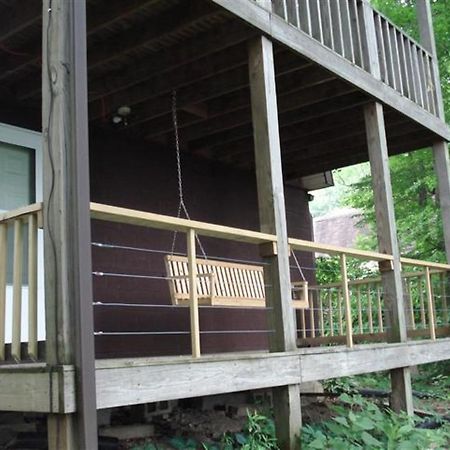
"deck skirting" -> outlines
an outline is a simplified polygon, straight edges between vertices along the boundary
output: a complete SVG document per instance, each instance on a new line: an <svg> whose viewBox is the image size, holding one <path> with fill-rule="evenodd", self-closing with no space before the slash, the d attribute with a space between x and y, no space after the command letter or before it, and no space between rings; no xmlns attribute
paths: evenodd
<svg viewBox="0 0 450 450"><path fill-rule="evenodd" d="M96 366L97 405L99 409L160 401L202 396L265 388L360 374L429 363L448 359L450 354L450 338L433 341L411 341L407 343L362 345L349 349L345 347L321 347L300 349L294 352L210 355L195 359L188 357L146 358L98 360ZM73 366L60 366L50 371L48 365L36 364L0 366L0 409L4 411L16 411L70 413L76 411L75 390L75 372Z"/></svg>

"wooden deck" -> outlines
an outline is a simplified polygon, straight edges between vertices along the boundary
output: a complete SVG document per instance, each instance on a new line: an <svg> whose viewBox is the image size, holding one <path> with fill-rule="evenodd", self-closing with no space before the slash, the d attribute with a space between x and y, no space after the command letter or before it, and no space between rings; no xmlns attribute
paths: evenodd
<svg viewBox="0 0 450 450"><path fill-rule="evenodd" d="M96 365L97 409L167 400L171 400L287 385L385 370L446 360L450 352L450 337L433 342L425 341L390 344L357 345L352 349L343 346L335 347L306 348L284 353L250 353L210 355L201 358L181 357L97 360ZM73 366L58 366L51 370L43 363L0 367L0 397L2 401L2 410L39 412L70 413L76 411L75 394L75 375Z"/></svg>

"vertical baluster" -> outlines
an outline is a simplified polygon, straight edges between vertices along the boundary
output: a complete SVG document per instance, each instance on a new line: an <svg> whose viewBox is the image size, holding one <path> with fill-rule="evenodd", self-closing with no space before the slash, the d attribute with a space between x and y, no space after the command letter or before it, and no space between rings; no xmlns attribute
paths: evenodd
<svg viewBox="0 0 450 450"><path fill-rule="evenodd" d="M298 0L299 17L300 21L300 29L309 35L312 36L311 14L310 5L310 0Z"/></svg>
<svg viewBox="0 0 450 450"><path fill-rule="evenodd" d="M377 37L378 45L379 56L380 66L381 78L385 83L389 84L388 76L386 56L384 38L381 15L376 14L375 19L375 28Z"/></svg>
<svg viewBox="0 0 450 450"><path fill-rule="evenodd" d="M373 334L374 331L373 320L372 304L371 291L370 285L368 282L367 287L367 311L368 317L369 333Z"/></svg>
<svg viewBox="0 0 450 450"><path fill-rule="evenodd" d="M364 65L364 60L362 48L362 43L360 23L358 6L357 4L357 0L350 0L350 16L352 25L351 27L354 45L355 55L355 62L358 66L363 67Z"/></svg>
<svg viewBox="0 0 450 450"><path fill-rule="evenodd" d="M338 317L339 331L339 335L342 336L344 335L343 321L342 306L342 290L340 289L338 289Z"/></svg>
<svg viewBox="0 0 450 450"><path fill-rule="evenodd" d="M350 6L348 0L342 0L341 4L342 6L341 10L342 12L342 25L344 41L344 52L345 57L353 63L355 63L355 51L352 36L352 25L350 13Z"/></svg>
<svg viewBox="0 0 450 450"><path fill-rule="evenodd" d="M37 308L37 215L31 214L28 218L28 356L35 361L38 357L37 323L38 325Z"/></svg>
<svg viewBox="0 0 450 450"><path fill-rule="evenodd" d="M314 338L316 337L315 324L315 308L314 295L314 291L310 289L308 299L309 297L309 307L310 307L309 311L310 331L310 335L313 339Z"/></svg>
<svg viewBox="0 0 450 450"><path fill-rule="evenodd" d="M424 53L425 62L426 82L428 96L428 100L429 110L432 114L437 114L436 103L436 90L434 84L434 80L432 72L432 67L431 69L433 63L431 58L428 54Z"/></svg>
<svg viewBox="0 0 450 450"><path fill-rule="evenodd" d="M319 316L320 330L320 334L322 337L325 336L325 326L324 321L323 302L323 295L321 290L319 288L318 292L319 306Z"/></svg>
<svg viewBox="0 0 450 450"><path fill-rule="evenodd" d="M418 103L419 99L418 89L417 87L415 73L415 68L414 64L412 43L406 38L405 49L405 55L408 78L410 89L410 93L409 98L414 102Z"/></svg>
<svg viewBox="0 0 450 450"><path fill-rule="evenodd" d="M200 357L201 353L200 340L199 311L198 304L197 279L196 247L196 233L192 228L187 233L187 249L189 276L189 298L190 316L191 338L192 357L196 358Z"/></svg>
<svg viewBox="0 0 450 450"><path fill-rule="evenodd" d="M334 336L334 320L333 301L333 292L331 288L329 288L328 293L328 307L329 315L330 331L330 335L333 336Z"/></svg>
<svg viewBox="0 0 450 450"><path fill-rule="evenodd" d="M424 301L423 282L423 278L422 276L418 278L418 289L419 295L420 309L421 323L424 330L426 327L426 320L425 305Z"/></svg>
<svg viewBox="0 0 450 450"><path fill-rule="evenodd" d="M322 26L324 41L324 45L334 50L333 24L332 21L331 9L330 0L320 0L321 8L321 16Z"/></svg>
<svg viewBox="0 0 450 450"><path fill-rule="evenodd" d="M312 37L314 38L323 44L324 43L324 39L322 26L321 11L321 4L319 0L310 0L310 9Z"/></svg>
<svg viewBox="0 0 450 450"><path fill-rule="evenodd" d="M423 107L425 107L424 94L420 68L418 58L418 51L417 45L413 44L411 49L412 53L412 57L414 66L414 77L417 90L417 103Z"/></svg>
<svg viewBox="0 0 450 450"><path fill-rule="evenodd" d="M385 19L382 23L383 27L383 33L385 45L386 62L387 72L388 84L396 90L397 88L396 80L394 74L394 67L392 47L391 43L390 26L388 22Z"/></svg>
<svg viewBox="0 0 450 450"><path fill-rule="evenodd" d="M300 27L299 13L298 0L287 0L286 5L287 16L288 18L288 22L298 28Z"/></svg>
<svg viewBox="0 0 450 450"><path fill-rule="evenodd" d="M442 317L444 325L448 325L448 313L447 306L446 287L447 273L443 271L440 275L441 283L441 299Z"/></svg>
<svg viewBox="0 0 450 450"><path fill-rule="evenodd" d="M424 59L425 57L424 53L422 49L418 49L418 54L419 70L422 88L423 92L424 108L430 112L429 98L428 94L427 77L425 63Z"/></svg>
<svg viewBox="0 0 450 450"><path fill-rule="evenodd" d="M22 290L23 268L23 234L22 219L15 219L14 224L14 253L13 276L13 307L12 330L12 337L11 354L14 360L19 361L21 358L21 324L22 302Z"/></svg>
<svg viewBox="0 0 450 450"><path fill-rule="evenodd" d="M300 311L300 315L302 332L302 338L306 338L306 318L305 309L301 309Z"/></svg>
<svg viewBox="0 0 450 450"><path fill-rule="evenodd" d="M6 319L5 315L6 301L6 294L7 260L7 223L0 223L0 361L5 359L5 323Z"/></svg>
<svg viewBox="0 0 450 450"><path fill-rule="evenodd" d="M376 287L377 297L378 317L379 332L382 333L384 332L383 313L382 303L381 292L380 284L378 282L377 285L377 289Z"/></svg>
<svg viewBox="0 0 450 450"><path fill-rule="evenodd" d="M274 13L279 16L288 21L287 6L287 1L285 0L272 0L273 10Z"/></svg>
<svg viewBox="0 0 450 450"><path fill-rule="evenodd" d="M427 299L428 313L428 321L430 336L431 339L434 340L436 339L435 325L435 321L433 301L433 297L431 281L431 276L429 267L426 267L425 272L425 282Z"/></svg>
<svg viewBox="0 0 450 450"><path fill-rule="evenodd" d="M359 284L357 287L357 303L358 315L358 319L359 333L362 334L364 333L363 320L362 315L362 311L361 292L361 288Z"/></svg>
<svg viewBox="0 0 450 450"><path fill-rule="evenodd" d="M403 95L403 82L401 72L401 63L399 54L398 41L398 32L395 27L390 27L390 39L392 47L392 53L393 67L394 75L396 80L397 90Z"/></svg>
<svg viewBox="0 0 450 450"><path fill-rule="evenodd" d="M345 254L341 254L341 276L342 290L344 302L345 309L346 331L346 342L348 347L353 347L353 331L352 318L350 298L348 282L347 265L347 260Z"/></svg>
<svg viewBox="0 0 450 450"><path fill-rule="evenodd" d="M414 330L416 329L415 316L414 306L413 291L411 285L411 281L410 279L406 279L406 292L409 298L410 312L410 320L412 329Z"/></svg>
<svg viewBox="0 0 450 450"><path fill-rule="evenodd" d="M407 69L407 63L406 61L407 57L405 51L405 47L404 36L402 32L397 32L397 45L399 57L399 61L400 71L402 81L403 89L403 94L409 98L411 98L409 80Z"/></svg>
<svg viewBox="0 0 450 450"><path fill-rule="evenodd" d="M332 26L332 30L334 46L335 51L342 56L345 56L344 50L343 37L342 25L341 14L342 16L341 9L341 1L336 0L330 2L330 10Z"/></svg>

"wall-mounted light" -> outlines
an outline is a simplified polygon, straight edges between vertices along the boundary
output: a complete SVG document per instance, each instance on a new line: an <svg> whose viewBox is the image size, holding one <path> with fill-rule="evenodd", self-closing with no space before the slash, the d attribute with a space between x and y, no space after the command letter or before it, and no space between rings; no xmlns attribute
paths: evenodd
<svg viewBox="0 0 450 450"><path fill-rule="evenodd" d="M113 115L112 120L113 124L127 126L129 117L131 114L131 109L130 107L126 105L121 105L117 110L115 114Z"/></svg>

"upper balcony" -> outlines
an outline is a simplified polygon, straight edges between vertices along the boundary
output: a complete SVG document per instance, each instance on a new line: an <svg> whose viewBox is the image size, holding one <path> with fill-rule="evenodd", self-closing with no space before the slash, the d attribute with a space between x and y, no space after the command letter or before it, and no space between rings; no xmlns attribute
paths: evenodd
<svg viewBox="0 0 450 450"><path fill-rule="evenodd" d="M444 123L440 124L415 109L418 107L436 118L443 118L442 98L437 60L425 47L413 39L386 17L371 6L368 0L242 0L235 2L213 0L269 34L275 39L292 48L305 56L387 104L404 112L447 139L450 135Z"/></svg>

